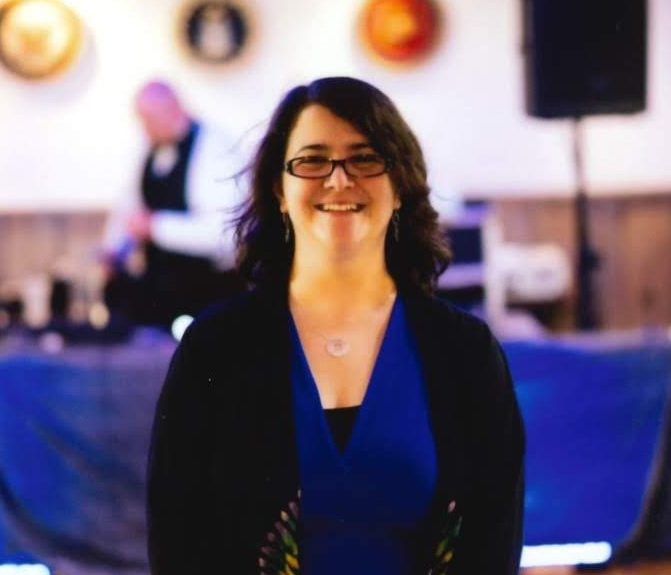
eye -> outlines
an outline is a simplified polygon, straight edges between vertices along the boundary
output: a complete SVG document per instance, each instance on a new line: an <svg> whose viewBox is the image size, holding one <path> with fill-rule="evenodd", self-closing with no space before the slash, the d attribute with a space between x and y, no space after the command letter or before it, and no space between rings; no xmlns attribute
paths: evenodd
<svg viewBox="0 0 671 575"><path fill-rule="evenodd" d="M308 167L312 166L315 167L322 167L326 164L330 164L330 160L323 156L307 156L303 157L300 157L293 160L295 166Z"/></svg>
<svg viewBox="0 0 671 575"><path fill-rule="evenodd" d="M370 177L382 174L387 170L387 166L383 157L375 153L362 153L349 157L346 161L350 175L357 176Z"/></svg>
<svg viewBox="0 0 671 575"><path fill-rule="evenodd" d="M384 162L383 158L379 155L374 153L367 153L361 154L354 155L348 158L348 162L358 167L369 165L378 165Z"/></svg>

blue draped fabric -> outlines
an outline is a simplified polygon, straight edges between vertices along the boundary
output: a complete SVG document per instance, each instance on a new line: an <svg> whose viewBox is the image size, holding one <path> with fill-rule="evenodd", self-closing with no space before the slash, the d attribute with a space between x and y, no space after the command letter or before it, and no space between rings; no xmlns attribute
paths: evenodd
<svg viewBox="0 0 671 575"><path fill-rule="evenodd" d="M585 344L554 342L523 343L511 342L504 345L511 367L527 430L527 448L525 514L525 545L594 541L618 542L627 534L638 514L661 424L664 404L671 391L671 346L668 341L642 342L635 344Z"/></svg>
<svg viewBox="0 0 671 575"><path fill-rule="evenodd" d="M39 560L52 566L67 565L68 574L79 565L82 573L99 573L94 568L101 567L116 575L146 573L144 498L145 463L154 405L174 344L170 340L150 338L133 346L73 347L56 354L47 354L30 345L0 347L0 446L0 562Z"/></svg>

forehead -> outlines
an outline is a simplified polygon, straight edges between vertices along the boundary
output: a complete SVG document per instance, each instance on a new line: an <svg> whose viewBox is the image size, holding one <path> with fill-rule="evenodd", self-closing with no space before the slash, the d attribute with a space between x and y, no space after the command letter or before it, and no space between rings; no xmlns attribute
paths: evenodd
<svg viewBox="0 0 671 575"><path fill-rule="evenodd" d="M327 108L317 104L311 104L302 110L298 116L294 126L289 135L287 146L287 152L291 154L305 147L330 149L341 148L346 149L358 147L369 142L367 138L356 129L352 124L336 115Z"/></svg>

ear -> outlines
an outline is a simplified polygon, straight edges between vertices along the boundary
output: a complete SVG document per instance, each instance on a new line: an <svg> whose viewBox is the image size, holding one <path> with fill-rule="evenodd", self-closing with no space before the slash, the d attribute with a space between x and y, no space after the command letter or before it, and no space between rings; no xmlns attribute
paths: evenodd
<svg viewBox="0 0 671 575"><path fill-rule="evenodd" d="M281 182L277 181L273 186L273 193L277 200L279 205L280 211L285 214L287 210L286 203L282 189Z"/></svg>
<svg viewBox="0 0 671 575"><path fill-rule="evenodd" d="M394 209L397 210L401 208L401 201L399 196L397 195L395 195L394 202Z"/></svg>

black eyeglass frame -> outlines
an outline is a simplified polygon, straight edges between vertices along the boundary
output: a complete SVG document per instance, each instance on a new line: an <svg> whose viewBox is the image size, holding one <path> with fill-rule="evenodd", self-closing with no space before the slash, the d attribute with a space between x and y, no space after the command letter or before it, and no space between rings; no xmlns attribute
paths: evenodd
<svg viewBox="0 0 671 575"><path fill-rule="evenodd" d="M309 158L311 156L300 156L287 161L284 166L284 170L291 175L303 179L322 179L330 177L335 170L336 166L340 165L346 174L352 178L369 178L376 177L388 172L393 167L393 163L390 159L378 154L374 154L383 160L383 167L382 171L373 174L363 175L350 173L347 168L347 162L359 156L358 154L339 159L324 158L331 164L331 168L328 173L315 176L298 175L294 171L293 163Z"/></svg>

